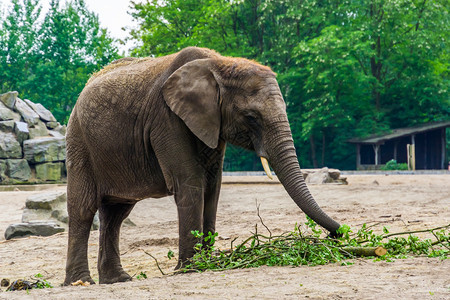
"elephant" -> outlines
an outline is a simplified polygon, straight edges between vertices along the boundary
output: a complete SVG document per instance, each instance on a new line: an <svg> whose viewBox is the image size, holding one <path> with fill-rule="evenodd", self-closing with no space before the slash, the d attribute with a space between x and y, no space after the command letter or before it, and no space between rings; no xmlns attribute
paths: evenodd
<svg viewBox="0 0 450 300"><path fill-rule="evenodd" d="M225 57L208 48L188 47L174 54L155 58L126 58L111 64L92 76L80 94L69 119L66 137L67 193L67 205L69 217L68 241L65 286L79 280L93 283L88 267L87 248L91 225L95 214L99 212L100 225L98 262L99 284L132 280L120 264L119 239L121 223L130 213L137 202L146 198L158 198L173 195L177 206L179 237L179 255L177 268L183 267L195 253L194 247L198 240L191 234L192 230L214 233L226 142L253 151L260 157L266 173L270 175L269 163L287 192L302 211L335 236L340 225L321 209L307 188L299 165L287 116L285 103L274 72L268 67L244 58Z"/></svg>

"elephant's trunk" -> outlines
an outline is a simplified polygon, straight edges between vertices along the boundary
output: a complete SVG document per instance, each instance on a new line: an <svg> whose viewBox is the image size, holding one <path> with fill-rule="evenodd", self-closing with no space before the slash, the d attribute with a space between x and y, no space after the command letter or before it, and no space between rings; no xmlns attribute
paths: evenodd
<svg viewBox="0 0 450 300"><path fill-rule="evenodd" d="M283 122L278 122L277 126L272 127L271 138L267 140L266 149L269 161L280 181L290 196L303 212L311 218L317 223L329 231L332 236L336 236L336 230L341 226L337 222L330 218L319 206L312 196L304 180L298 161L289 125Z"/></svg>

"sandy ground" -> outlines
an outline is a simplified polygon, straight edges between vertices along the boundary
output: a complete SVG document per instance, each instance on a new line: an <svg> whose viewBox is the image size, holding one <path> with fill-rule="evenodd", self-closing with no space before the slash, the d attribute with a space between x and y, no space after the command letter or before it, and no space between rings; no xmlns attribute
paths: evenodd
<svg viewBox="0 0 450 300"><path fill-rule="evenodd" d="M154 255L165 272L172 271L176 263L175 259L167 260L168 249L177 252L177 220L176 209L173 199L169 197L161 199L148 199L138 203L130 216L136 227L123 227L121 237L121 256L124 269L132 275L147 273L148 279L110 285L96 285L88 287L59 287L64 279L64 273L67 238L66 233L44 238L32 237L8 241L0 236L0 278L17 279L28 279L39 272L56 287L52 289L36 290L25 292L0 292L0 299L70 299L212 299L300 299L450 299L450 261L418 257L385 262L358 259L350 266L331 265L311 267L269 267L221 272L194 273L171 276L162 276L152 259L144 253L142 249ZM391 232L430 228L450 224L450 175L348 175L349 185L315 185L310 188L317 201L327 213L341 223L345 223L358 228L364 223L385 222L377 227L388 226ZM217 230L221 239L218 243L219 248L229 248L231 238L243 239L249 236L256 224L262 229L256 210L256 201L260 206L260 215L274 234L292 230L296 222L304 223L306 219L279 184L223 184L217 221ZM26 197L43 191L15 191L11 192L0 192L0 231L2 235L9 224L20 222ZM91 273L94 280L98 279L96 265L98 246L98 232L92 231L89 243L89 254ZM65 190L62 186L49 188L55 190Z"/></svg>

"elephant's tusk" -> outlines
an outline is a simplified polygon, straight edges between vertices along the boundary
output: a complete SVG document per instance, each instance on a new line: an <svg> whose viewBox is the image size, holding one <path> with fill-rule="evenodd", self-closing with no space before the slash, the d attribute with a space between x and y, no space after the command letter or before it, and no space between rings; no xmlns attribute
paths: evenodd
<svg viewBox="0 0 450 300"><path fill-rule="evenodd" d="M265 171L267 176L272 180L273 180L273 177L271 172L270 169L267 159L264 157L260 157L262 165L263 165L264 171Z"/></svg>

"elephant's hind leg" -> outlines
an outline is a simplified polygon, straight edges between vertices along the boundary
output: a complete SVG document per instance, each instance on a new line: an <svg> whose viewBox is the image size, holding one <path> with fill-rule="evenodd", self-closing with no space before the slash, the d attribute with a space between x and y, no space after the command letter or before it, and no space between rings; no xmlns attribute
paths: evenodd
<svg viewBox="0 0 450 300"><path fill-rule="evenodd" d="M132 278L123 269L120 261L119 242L120 227L124 219L128 216L135 204L109 203L102 203L99 209L100 227L100 245L98 262L99 282L108 284L118 282L130 281Z"/></svg>
<svg viewBox="0 0 450 300"><path fill-rule="evenodd" d="M97 210L94 183L88 183L75 180L69 176L68 181L67 201L68 205L69 224L68 247L66 269L66 275L64 285L69 285L74 282L80 280L84 282L94 283L90 275L87 255L88 245L88 241L94 216Z"/></svg>

